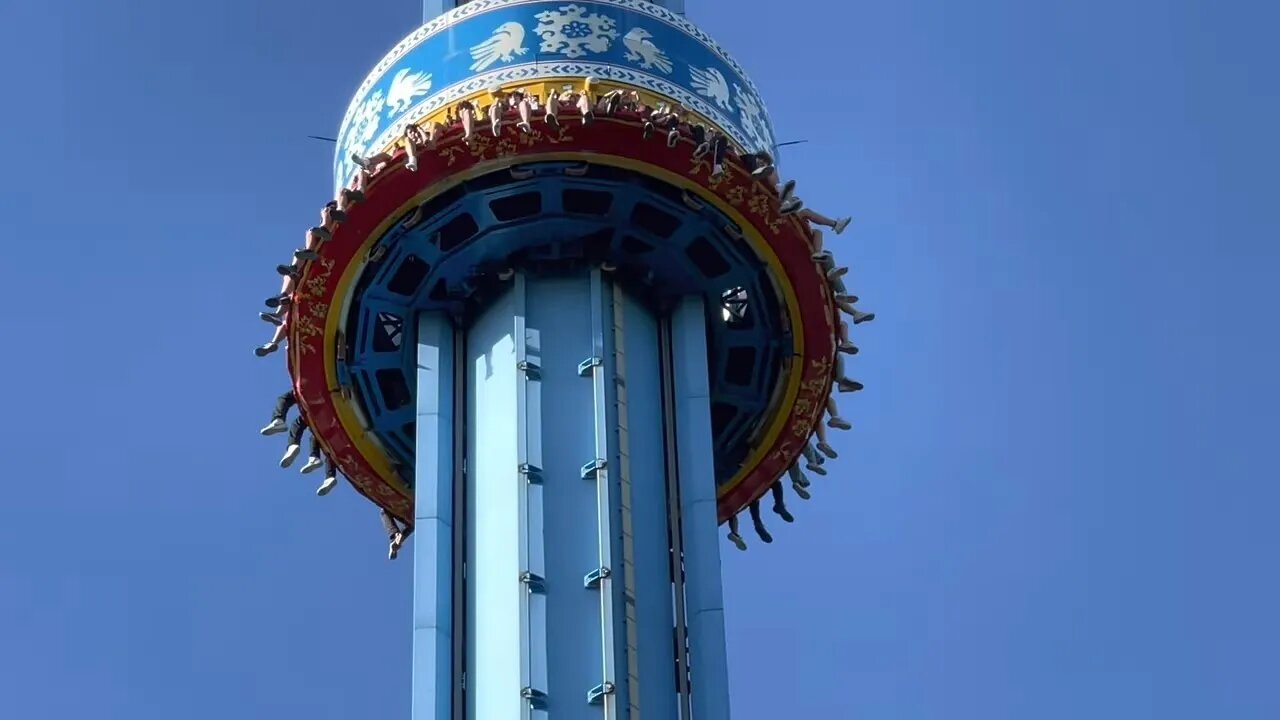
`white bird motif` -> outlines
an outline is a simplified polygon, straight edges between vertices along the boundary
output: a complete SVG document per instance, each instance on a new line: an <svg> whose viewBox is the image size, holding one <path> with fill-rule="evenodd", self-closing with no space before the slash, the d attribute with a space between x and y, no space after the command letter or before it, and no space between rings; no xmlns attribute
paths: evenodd
<svg viewBox="0 0 1280 720"><path fill-rule="evenodd" d="M515 55L523 55L529 50L524 45L526 31L520 23L514 22L506 22L499 26L492 34L490 38L472 47L470 51L471 56L475 62L469 67L473 71L484 70L498 61L509 62L513 60Z"/></svg>
<svg viewBox="0 0 1280 720"><path fill-rule="evenodd" d="M730 91L726 79L718 69L711 67L706 68L705 70L690 66L690 70L692 85L695 91L713 100L722 108L726 110L731 110L730 97Z"/></svg>
<svg viewBox="0 0 1280 720"><path fill-rule="evenodd" d="M623 37L623 43L628 49L624 57L629 61L638 62L643 69L657 69L665 73L671 73L672 65L665 53L650 40L652 36L648 31L636 26Z"/></svg>
<svg viewBox="0 0 1280 720"><path fill-rule="evenodd" d="M388 109L388 116L393 116L409 108L414 99L429 92L432 84L431 75L420 72L413 72L408 68L402 68L394 77L391 83L387 94L386 105Z"/></svg>

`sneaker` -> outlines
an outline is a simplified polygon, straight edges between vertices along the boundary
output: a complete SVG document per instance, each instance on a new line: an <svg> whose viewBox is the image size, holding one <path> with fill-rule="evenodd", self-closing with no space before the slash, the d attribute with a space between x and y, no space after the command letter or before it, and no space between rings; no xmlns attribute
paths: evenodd
<svg viewBox="0 0 1280 720"><path fill-rule="evenodd" d="M364 170L368 171L371 166L368 160L353 152L350 156L350 161Z"/></svg>
<svg viewBox="0 0 1280 720"><path fill-rule="evenodd" d="M853 355L858 354L859 350L856 346L851 343L842 341L838 345L838 351L846 354Z"/></svg>
<svg viewBox="0 0 1280 720"><path fill-rule="evenodd" d="M702 157L711 150L711 144L704 141L695 148L692 158L698 159Z"/></svg>
<svg viewBox="0 0 1280 720"><path fill-rule="evenodd" d="M278 349L278 345L275 343L267 343L254 349L254 354L258 357L263 357L274 352Z"/></svg>
<svg viewBox="0 0 1280 720"><path fill-rule="evenodd" d="M824 476L828 474L827 470L819 464L807 463L806 466L806 470L820 476Z"/></svg>
<svg viewBox="0 0 1280 720"><path fill-rule="evenodd" d="M319 457L311 456L300 470L301 474L308 474L323 465L323 460Z"/></svg>
<svg viewBox="0 0 1280 720"><path fill-rule="evenodd" d="M787 509L784 505L778 504L773 506L773 511L786 522L790 523L794 522L795 518Z"/></svg>
<svg viewBox="0 0 1280 720"><path fill-rule="evenodd" d="M296 266L281 264L276 266L276 270L279 275L291 277L298 280L300 273Z"/></svg>
<svg viewBox="0 0 1280 720"><path fill-rule="evenodd" d="M784 201L790 199L794 192L796 185L796 181L793 179L788 179L782 186L780 193L780 199Z"/></svg>
<svg viewBox="0 0 1280 720"><path fill-rule="evenodd" d="M747 551L747 546L744 539L742 538L740 534L731 532L727 535L728 540L736 546L739 551Z"/></svg>
<svg viewBox="0 0 1280 720"><path fill-rule="evenodd" d="M826 276L828 280L835 280L847 274L849 269L848 267L835 267L827 272Z"/></svg>
<svg viewBox="0 0 1280 720"><path fill-rule="evenodd" d="M397 558L399 547L394 540L389 544L388 556L388 560L394 560Z"/></svg>
<svg viewBox="0 0 1280 720"><path fill-rule="evenodd" d="M752 173L753 176L758 177L762 176L766 174L774 167L770 164L762 164L754 169Z"/></svg>
<svg viewBox="0 0 1280 720"><path fill-rule="evenodd" d="M833 227L834 232L838 234L842 233L845 228L849 225L851 219L850 217L846 217L837 220Z"/></svg>
<svg viewBox="0 0 1280 720"><path fill-rule="evenodd" d="M872 321L876 318L874 313L865 313L855 310L852 316L855 325Z"/></svg>
<svg viewBox="0 0 1280 720"><path fill-rule="evenodd" d="M763 524L757 524L753 527L761 540L767 544L773 542L773 538Z"/></svg>
<svg viewBox="0 0 1280 720"><path fill-rule="evenodd" d="M646 120L643 126L643 131L642 135L644 140L648 140L652 137L655 127L652 122Z"/></svg>
<svg viewBox="0 0 1280 720"><path fill-rule="evenodd" d="M859 300L858 296L847 293L838 293L833 296L837 302L846 303L851 305L856 304Z"/></svg>
<svg viewBox="0 0 1280 720"><path fill-rule="evenodd" d="M595 120L595 115L593 110L589 110L582 115L581 121L583 125L588 125Z"/></svg>
<svg viewBox="0 0 1280 720"><path fill-rule="evenodd" d="M325 496L336 486L337 480L336 475L330 475L325 478L323 482L316 491L317 496Z"/></svg>
<svg viewBox="0 0 1280 720"><path fill-rule="evenodd" d="M259 315L260 319L273 325L278 326L283 326L283 320L278 314L264 312L260 312Z"/></svg>
<svg viewBox="0 0 1280 720"><path fill-rule="evenodd" d="M288 468L293 462L300 452L300 446L297 444L290 444L287 448L279 463L281 468Z"/></svg>
<svg viewBox="0 0 1280 720"><path fill-rule="evenodd" d="M549 126L557 129L560 127L557 116L554 114L549 113L544 116L545 123Z"/></svg>
<svg viewBox="0 0 1280 720"><path fill-rule="evenodd" d="M334 223L344 223L347 219L347 214L340 210L334 209L330 214L330 220Z"/></svg>
<svg viewBox="0 0 1280 720"><path fill-rule="evenodd" d="M816 445L817 449L829 458L834 459L838 458L838 453L828 444L824 442L821 442Z"/></svg>
<svg viewBox="0 0 1280 720"><path fill-rule="evenodd" d="M522 121L517 123L516 127L521 131L530 135L533 131L531 124L527 122Z"/></svg>
<svg viewBox="0 0 1280 720"><path fill-rule="evenodd" d="M348 188L344 188L340 193L341 197L349 203L353 204L361 202L365 199L364 192L357 190Z"/></svg>
<svg viewBox="0 0 1280 720"><path fill-rule="evenodd" d="M805 487L798 485L793 484L792 489L795 494L803 500L807 500L811 499L811 495Z"/></svg>
<svg viewBox="0 0 1280 720"><path fill-rule="evenodd" d="M332 237L330 231L320 226L316 226L308 229L308 236L314 235L323 241L329 241Z"/></svg>
<svg viewBox="0 0 1280 720"><path fill-rule="evenodd" d="M300 249L295 251L294 256L296 261L301 262L316 260L319 258L319 254L313 250L305 249Z"/></svg>
<svg viewBox="0 0 1280 720"><path fill-rule="evenodd" d="M832 259L833 257L830 251L823 250L813 253L810 258L815 262L820 263L824 263Z"/></svg>
<svg viewBox="0 0 1280 720"><path fill-rule="evenodd" d="M779 213L785 215L792 214L802 209L803 205L802 201L794 197L789 197L780 204Z"/></svg>
<svg viewBox="0 0 1280 720"><path fill-rule="evenodd" d="M717 177L723 174L724 168L721 163L714 163L712 167L711 177Z"/></svg>
<svg viewBox="0 0 1280 720"><path fill-rule="evenodd" d="M836 380L839 393L840 392L856 392L865 389L862 383L844 378L841 378Z"/></svg>
<svg viewBox="0 0 1280 720"><path fill-rule="evenodd" d="M674 148L678 143L680 136L678 128L674 128L667 133L667 146L670 148Z"/></svg>
<svg viewBox="0 0 1280 720"><path fill-rule="evenodd" d="M282 418L275 418L260 430L260 435L267 436L287 431L287 424Z"/></svg>
<svg viewBox="0 0 1280 720"><path fill-rule="evenodd" d="M851 430L851 424L846 420L837 416L833 416L828 420L827 425L832 428L843 430Z"/></svg>
<svg viewBox="0 0 1280 720"><path fill-rule="evenodd" d="M406 160L405 167L411 172L416 172L418 169L418 164L416 156L411 156Z"/></svg>

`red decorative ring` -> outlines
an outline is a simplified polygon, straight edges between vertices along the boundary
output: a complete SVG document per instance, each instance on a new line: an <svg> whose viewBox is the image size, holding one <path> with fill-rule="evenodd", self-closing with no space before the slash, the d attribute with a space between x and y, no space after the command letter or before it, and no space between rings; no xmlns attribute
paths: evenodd
<svg viewBox="0 0 1280 720"><path fill-rule="evenodd" d="M538 126L528 135L508 126L500 139L478 131L470 145L463 144L457 131L443 137L436 148L420 152L417 172L406 170L401 153L369 183L364 201L349 209L347 219L320 248L321 259L308 263L295 291L289 326L289 364L301 411L333 460L357 490L401 520L413 523L412 498L384 453L365 438L335 374L339 321L371 245L408 209L455 182L519 163L552 160L572 160L630 168L688 189L714 204L743 228L745 239L766 263L798 341L780 379L772 416L767 417L761 443L729 482L719 488L718 515L722 523L764 494L798 457L824 412L834 375L836 308L823 272L813 261L806 222L779 214L777 196L730 155L723 174L712 178L710 157L692 158L693 142L686 136L672 149L661 139L642 141L639 121L601 117L585 127L564 116L559 133Z"/></svg>

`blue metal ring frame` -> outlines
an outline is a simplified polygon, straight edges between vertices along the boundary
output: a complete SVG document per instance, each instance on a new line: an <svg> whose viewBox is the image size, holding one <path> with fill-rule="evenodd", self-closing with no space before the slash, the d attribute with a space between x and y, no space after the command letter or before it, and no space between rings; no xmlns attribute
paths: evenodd
<svg viewBox="0 0 1280 720"><path fill-rule="evenodd" d="M401 479L413 485L415 412L410 388L416 367L412 338L404 335L417 311L442 310L463 316L494 288L497 272L512 265L553 270L556 265L616 263L618 275L660 307L683 295L701 294L708 309L709 345L717 483L729 480L747 455L752 434L762 422L791 341L767 271L747 245L723 231L730 221L715 208L684 199L682 190L633 171L601 165L545 162L492 172L463 183L423 202L420 213L408 212L378 240L356 286L348 317L346 358L338 364L339 377L356 388L355 396L375 436L398 466ZM722 314L723 297L731 289L745 290L746 310L728 321ZM416 214L425 219L408 229L405 222Z"/></svg>

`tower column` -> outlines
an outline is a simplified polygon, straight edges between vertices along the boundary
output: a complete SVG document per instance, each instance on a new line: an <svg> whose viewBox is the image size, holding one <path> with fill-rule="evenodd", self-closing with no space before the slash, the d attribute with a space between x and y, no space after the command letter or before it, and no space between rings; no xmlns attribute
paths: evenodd
<svg viewBox="0 0 1280 720"><path fill-rule="evenodd" d="M675 407L675 417L684 571L685 622L690 650L689 667L693 716L697 720L729 720L729 695L718 533L715 473L706 341L706 314L701 297L686 297L675 307L670 324Z"/></svg>
<svg viewBox="0 0 1280 720"><path fill-rule="evenodd" d="M504 719L607 720L675 717L672 596L657 322L647 307L629 298L598 269L551 277L516 276L512 289L481 312L466 331L467 461L465 543L467 547L467 717L476 720Z"/></svg>
<svg viewBox="0 0 1280 720"><path fill-rule="evenodd" d="M416 433L413 638L413 690L411 715L414 720L449 720L453 687L453 585L454 399L454 331L449 319L440 313L423 313L417 318Z"/></svg>

